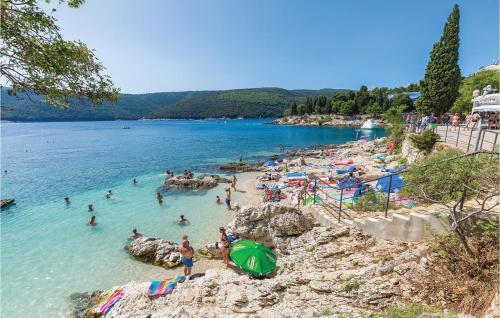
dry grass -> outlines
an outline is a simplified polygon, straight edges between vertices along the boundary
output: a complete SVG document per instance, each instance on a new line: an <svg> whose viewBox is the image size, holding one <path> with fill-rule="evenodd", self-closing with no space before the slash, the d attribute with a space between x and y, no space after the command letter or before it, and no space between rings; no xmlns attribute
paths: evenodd
<svg viewBox="0 0 500 318"><path fill-rule="evenodd" d="M445 307L454 311L479 316L484 313L491 303L498 289L499 281L499 252L498 225L496 225L496 232L475 232L468 237L468 242L476 257L471 257L465 250L456 235L446 235L437 237L433 245L433 254L427 275L424 279L423 287L426 293L426 301L430 304L441 307Z"/></svg>

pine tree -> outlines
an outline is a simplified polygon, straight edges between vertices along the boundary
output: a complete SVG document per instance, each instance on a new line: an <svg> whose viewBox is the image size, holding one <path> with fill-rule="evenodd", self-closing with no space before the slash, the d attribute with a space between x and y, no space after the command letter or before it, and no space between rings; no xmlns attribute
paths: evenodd
<svg viewBox="0 0 500 318"><path fill-rule="evenodd" d="M368 105L370 101L370 96L368 90L368 88L364 85L362 85L359 90L356 94L354 98L354 106L351 112L351 114L359 114L363 113L365 109Z"/></svg>
<svg viewBox="0 0 500 318"><path fill-rule="evenodd" d="M418 101L418 109L422 112L435 112L438 116L449 110L458 96L458 91L461 79L461 72L458 64L459 54L459 23L460 15L458 5L455 4L452 12L449 16L440 39L433 47L430 55L430 59L427 65L424 80L420 82L421 90L421 95Z"/></svg>

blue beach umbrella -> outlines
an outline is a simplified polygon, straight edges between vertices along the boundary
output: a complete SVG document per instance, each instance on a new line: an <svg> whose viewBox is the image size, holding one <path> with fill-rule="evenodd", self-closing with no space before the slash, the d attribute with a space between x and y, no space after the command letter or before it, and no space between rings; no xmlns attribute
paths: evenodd
<svg viewBox="0 0 500 318"><path fill-rule="evenodd" d="M381 192L385 192L387 193L389 189L389 183L391 183L390 188L391 186L390 193L395 193L400 192L404 185L404 181L403 180L399 174L396 174L392 176L392 181L390 181L390 177L388 176L379 179L376 185L376 189Z"/></svg>
<svg viewBox="0 0 500 318"><path fill-rule="evenodd" d="M276 165L278 164L274 161L269 161L267 162L263 165L270 167L278 166Z"/></svg>

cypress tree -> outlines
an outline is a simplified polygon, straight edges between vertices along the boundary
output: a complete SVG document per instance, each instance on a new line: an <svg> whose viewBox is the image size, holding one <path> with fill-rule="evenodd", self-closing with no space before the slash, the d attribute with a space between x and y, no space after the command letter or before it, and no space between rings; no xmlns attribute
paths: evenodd
<svg viewBox="0 0 500 318"><path fill-rule="evenodd" d="M418 109L422 112L435 112L438 116L449 110L458 96L458 91L461 79L461 72L458 64L459 54L459 21L460 17L459 8L456 3L452 12L449 16L440 39L433 47L430 55L430 59L427 65L424 79L421 83L421 95L418 101Z"/></svg>

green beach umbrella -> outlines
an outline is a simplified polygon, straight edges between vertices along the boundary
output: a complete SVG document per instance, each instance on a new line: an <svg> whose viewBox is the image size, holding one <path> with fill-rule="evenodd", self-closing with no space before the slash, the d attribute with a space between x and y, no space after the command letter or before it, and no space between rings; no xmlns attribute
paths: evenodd
<svg viewBox="0 0 500 318"><path fill-rule="evenodd" d="M230 252L230 257L236 265L244 271L254 276L265 276L275 271L277 257L274 252L262 244L248 240L244 240L232 244Z"/></svg>

